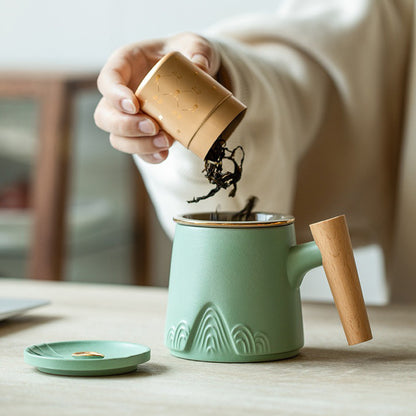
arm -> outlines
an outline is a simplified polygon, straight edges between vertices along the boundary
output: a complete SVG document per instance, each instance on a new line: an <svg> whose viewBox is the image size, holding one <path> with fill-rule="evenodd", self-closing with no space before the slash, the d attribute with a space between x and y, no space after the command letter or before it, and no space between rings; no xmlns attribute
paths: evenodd
<svg viewBox="0 0 416 416"><path fill-rule="evenodd" d="M210 188L202 174L203 162L178 144L170 147L169 156L161 165L150 165L135 157L164 228L172 235L174 226L170 218L175 214L198 210L214 210L220 205L221 210L239 210L253 193L259 197L259 210L292 212L299 160L312 148L316 148L317 139L326 145L318 153L333 165L325 168L341 172L344 165L353 170L344 187L344 195L352 195L352 189L369 188L363 179L370 170L367 164L360 163L356 155L376 160L375 150L383 148L370 141L380 138L380 142L391 133L385 126L401 113L391 106L400 100L398 85L394 85L395 74L404 68L405 33L409 26L404 24L407 10L390 1L378 0L323 1L303 2L295 0L284 2L277 12L238 19L215 29L202 38L210 74L215 76L221 63L220 78L228 77L234 94L248 106L247 115L229 141L231 147L242 144L246 152L246 162L236 198L228 198L225 192L221 192L212 199L200 202L197 207L187 205L185 201L193 196L206 193ZM192 42L172 45L188 56L198 49ZM329 151L336 152L341 156L330 158Z"/></svg>
<svg viewBox="0 0 416 416"><path fill-rule="evenodd" d="M136 157L137 162L162 224L169 234L173 236L173 216L180 213L200 211L213 211L219 206L221 210L239 211L251 195L259 196L259 205L256 210L291 212L294 189L296 181L296 168L298 159L311 143L321 123L328 87L328 78L319 65L307 56L280 42L271 42L267 44L252 46L229 38L209 36L209 40L221 57L222 67L218 75L221 81L229 77L231 84L224 82L248 107L246 117L228 141L230 149L241 144L246 152L242 178L238 185L238 191L235 198L229 198L227 192L221 191L214 197L191 206L185 202L193 197L207 193L210 187L201 173L203 166L201 161L180 145L176 145L171 148L169 158L160 166L150 166Z"/></svg>

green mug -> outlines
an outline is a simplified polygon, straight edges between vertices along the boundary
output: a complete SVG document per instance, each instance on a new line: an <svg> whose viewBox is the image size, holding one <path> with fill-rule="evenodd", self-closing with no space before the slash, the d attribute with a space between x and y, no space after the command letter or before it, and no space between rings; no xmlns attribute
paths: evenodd
<svg viewBox="0 0 416 416"><path fill-rule="evenodd" d="M187 359L216 362L252 362L284 359L297 355L304 342L300 293L299 289L306 271L323 264L350 345L371 339L371 332L356 268L345 218L342 216L311 225L315 242L296 245L294 225L294 217L269 213L254 213L245 221L234 221L232 212L192 214L175 217L176 227L172 253L165 338L165 342L172 355Z"/></svg>

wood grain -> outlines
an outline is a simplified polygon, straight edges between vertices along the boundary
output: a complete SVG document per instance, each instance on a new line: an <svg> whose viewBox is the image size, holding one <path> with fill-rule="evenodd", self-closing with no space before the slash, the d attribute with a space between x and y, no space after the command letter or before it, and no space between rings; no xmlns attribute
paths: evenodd
<svg viewBox="0 0 416 416"><path fill-rule="evenodd" d="M327 220L312 224L310 226L313 237L321 252L323 265L331 290L349 345L354 345L372 339L372 335L354 257L350 238L346 222L345 216L343 215Z"/></svg>
<svg viewBox="0 0 416 416"><path fill-rule="evenodd" d="M96 88L96 74L79 72L45 72L18 71L14 72L0 72L0 98L32 98L39 106L39 119L38 132L39 142L32 181L31 203L34 214L34 219L29 256L28 276L35 279L60 280L64 278L64 268L66 239L67 205L69 194L69 183L71 160L73 99L76 92L82 89Z"/></svg>
<svg viewBox="0 0 416 416"><path fill-rule="evenodd" d="M152 240L151 239L151 222L150 213L153 208L142 178L134 161L131 159L132 203L133 223L133 241L131 254L133 275L133 282L138 285L151 286L153 282L151 280L151 261L150 257Z"/></svg>

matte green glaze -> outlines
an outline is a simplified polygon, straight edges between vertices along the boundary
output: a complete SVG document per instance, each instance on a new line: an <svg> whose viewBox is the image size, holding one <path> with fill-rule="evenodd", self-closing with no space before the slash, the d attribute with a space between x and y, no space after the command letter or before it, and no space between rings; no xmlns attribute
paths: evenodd
<svg viewBox="0 0 416 416"><path fill-rule="evenodd" d="M172 354L179 357L194 360L224 362L248 362L276 360L295 356L303 345L303 330L299 286L306 271L321 264L320 252L314 243L296 246L293 224L252 228L209 227L177 224L172 253L165 341Z"/></svg>
<svg viewBox="0 0 416 416"><path fill-rule="evenodd" d="M289 281L292 287L299 288L307 271L319 266L322 265L322 256L315 242L308 242L300 245L296 245L290 248L287 263L287 272Z"/></svg>
<svg viewBox="0 0 416 416"><path fill-rule="evenodd" d="M144 363L150 359L150 349L143 345L125 342L92 340L93 341L72 341L37 344L26 348L24 352L24 361L34 366L40 371L47 373L59 375L80 376L99 376L120 374L136 370L138 364ZM79 357L73 357L72 354L81 351L94 351L103 354L105 358L85 357L79 360Z"/></svg>

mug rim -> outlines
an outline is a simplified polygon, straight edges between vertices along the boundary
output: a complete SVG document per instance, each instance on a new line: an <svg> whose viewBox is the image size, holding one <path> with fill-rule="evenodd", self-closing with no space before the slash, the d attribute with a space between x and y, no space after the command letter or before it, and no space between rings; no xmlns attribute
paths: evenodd
<svg viewBox="0 0 416 416"><path fill-rule="evenodd" d="M252 220L237 221L232 219L236 212L226 211L220 212L205 212L191 213L174 216L173 219L177 224L188 226L211 227L218 228L234 228L267 227L285 226L294 223L295 217L291 215L266 212L254 212L250 215L254 215L256 219Z"/></svg>

